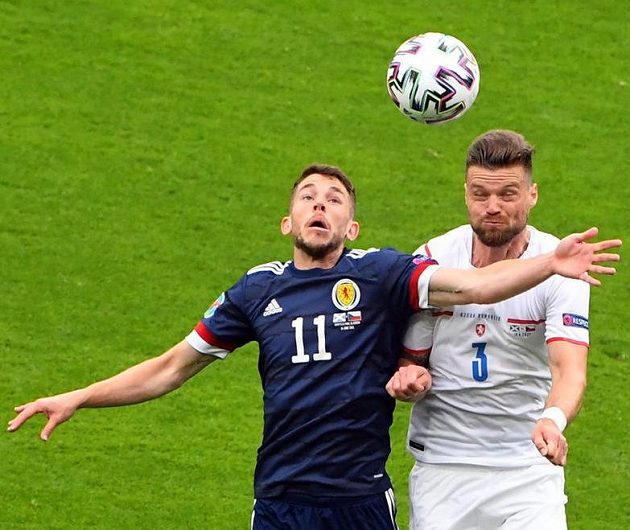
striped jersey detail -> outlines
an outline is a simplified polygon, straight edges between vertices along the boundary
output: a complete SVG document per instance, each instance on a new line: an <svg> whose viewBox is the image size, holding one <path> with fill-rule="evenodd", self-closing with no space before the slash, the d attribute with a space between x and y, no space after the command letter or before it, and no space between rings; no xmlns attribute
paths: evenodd
<svg viewBox="0 0 630 530"><path fill-rule="evenodd" d="M288 266L290 262L283 263L278 261L273 261L253 267L247 271L247 275L254 274L260 272L271 272L276 275L282 275L284 271Z"/></svg>
<svg viewBox="0 0 630 530"><path fill-rule="evenodd" d="M381 249L372 247L366 250L358 249L353 249L349 251L346 255L347 256L354 259L359 259L370 253L377 252Z"/></svg>

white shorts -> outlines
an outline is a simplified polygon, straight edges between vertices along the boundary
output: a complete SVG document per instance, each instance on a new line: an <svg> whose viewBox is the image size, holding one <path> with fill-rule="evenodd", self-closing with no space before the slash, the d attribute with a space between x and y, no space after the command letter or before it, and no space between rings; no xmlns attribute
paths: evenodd
<svg viewBox="0 0 630 530"><path fill-rule="evenodd" d="M410 530L567 530L565 510L567 498L564 492L564 471L562 467L549 464L532 465L527 467L505 468L450 464L429 464L417 462L411 472L409 483L410 507Z"/></svg>

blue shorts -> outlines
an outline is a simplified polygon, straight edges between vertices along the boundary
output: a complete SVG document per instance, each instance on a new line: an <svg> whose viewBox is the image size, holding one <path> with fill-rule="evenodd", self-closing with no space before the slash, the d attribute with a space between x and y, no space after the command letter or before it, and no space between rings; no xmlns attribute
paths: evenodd
<svg viewBox="0 0 630 530"><path fill-rule="evenodd" d="M344 498L332 499L328 502L322 502L312 503L307 500L298 498L270 498L256 499L252 515L252 530L398 530L395 520L396 514L395 498L391 488L384 493L358 498Z"/></svg>

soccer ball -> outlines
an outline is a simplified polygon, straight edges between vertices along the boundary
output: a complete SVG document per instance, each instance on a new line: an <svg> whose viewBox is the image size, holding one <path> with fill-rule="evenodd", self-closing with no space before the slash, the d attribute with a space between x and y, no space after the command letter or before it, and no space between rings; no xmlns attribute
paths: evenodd
<svg viewBox="0 0 630 530"><path fill-rule="evenodd" d="M403 114L414 120L430 124L439 124L459 118L469 109L475 100L479 90L480 72L476 59L467 47L459 40L453 36L431 32L412 37L403 43L396 51L387 71L387 86L390 97Z"/></svg>

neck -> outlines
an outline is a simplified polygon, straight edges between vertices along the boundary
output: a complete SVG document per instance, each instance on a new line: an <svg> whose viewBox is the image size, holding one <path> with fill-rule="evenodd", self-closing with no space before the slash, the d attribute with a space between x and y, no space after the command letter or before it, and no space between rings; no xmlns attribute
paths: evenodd
<svg viewBox="0 0 630 530"><path fill-rule="evenodd" d="M509 242L504 245L496 247L490 247L481 242L476 234L473 234L473 240L471 261L472 265L478 268L484 267L503 260L510 259L517 259L524 253L528 246L530 237L528 229L524 229Z"/></svg>
<svg viewBox="0 0 630 530"><path fill-rule="evenodd" d="M300 249L294 246L293 259L294 266L298 269L304 270L318 268L325 269L329 269L334 267L340 258L344 250L343 246L340 247L324 255L325 256L314 257Z"/></svg>

